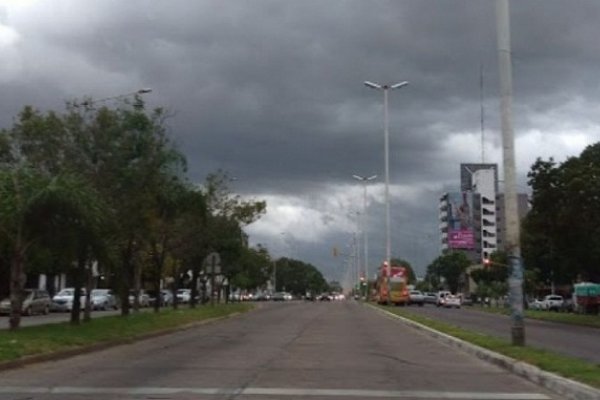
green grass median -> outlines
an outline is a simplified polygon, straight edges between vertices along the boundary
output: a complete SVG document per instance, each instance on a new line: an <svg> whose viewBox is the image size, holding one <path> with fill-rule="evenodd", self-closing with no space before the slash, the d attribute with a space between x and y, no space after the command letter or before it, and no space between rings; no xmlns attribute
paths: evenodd
<svg viewBox="0 0 600 400"><path fill-rule="evenodd" d="M133 340L148 334L169 330L199 321L226 316L231 314L249 311L253 306L249 304L235 304L208 306L200 306L194 309L181 307L177 310L167 309L162 309L160 313L147 312L139 313L133 313L127 317L116 316L97 318L77 326L72 325L67 322L27 327L23 327L16 331L0 331L0 362L16 360L28 356L40 355L110 342Z"/></svg>
<svg viewBox="0 0 600 400"><path fill-rule="evenodd" d="M600 328L600 316L596 315L589 315L561 312L534 310L525 310L525 314L526 318L577 325ZM508 315L510 314L509 308L493 307L473 306L473 309L489 313Z"/></svg>
<svg viewBox="0 0 600 400"><path fill-rule="evenodd" d="M528 346L521 347L513 346L507 341L499 338L471 331L427 317L415 314L402 308L386 306L377 306L383 309L439 331L487 349L538 367L543 370L557 374L600 389L600 364L596 364L572 357L560 355L554 352Z"/></svg>

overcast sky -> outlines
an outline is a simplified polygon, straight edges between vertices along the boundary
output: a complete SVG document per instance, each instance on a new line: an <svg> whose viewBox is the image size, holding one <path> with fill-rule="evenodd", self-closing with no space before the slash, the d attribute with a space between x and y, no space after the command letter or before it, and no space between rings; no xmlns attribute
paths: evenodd
<svg viewBox="0 0 600 400"><path fill-rule="evenodd" d="M392 217L392 255L410 260L420 275L438 253L438 198L443 191L459 189L459 163L481 161L481 133L480 70L483 66L486 162L500 162L501 154L494 1L442 0L385 1L341 0L88 1L84 0L0 1L0 127L8 127L23 104L31 104L43 110L62 110L65 100L87 96L100 99L149 87L154 91L145 97L150 107L165 106L176 115L168 122L175 141L188 158L191 179L201 183L207 174L221 168L234 176L233 189L246 197L267 200L267 215L247 229L252 243L264 243L275 256L287 255L316 264L327 277L344 280L347 274L343 256L332 258L334 245L347 252L356 228L356 211L362 211L362 188L350 176L377 174L381 178L369 187L368 228L372 269L384 258L383 147L382 94L361 84L365 79L386 84L406 80L411 84L390 94L390 165ZM519 183L524 191L526 172L536 157L566 159L599 139L600 1L520 0L511 4L514 88L514 111Z"/></svg>

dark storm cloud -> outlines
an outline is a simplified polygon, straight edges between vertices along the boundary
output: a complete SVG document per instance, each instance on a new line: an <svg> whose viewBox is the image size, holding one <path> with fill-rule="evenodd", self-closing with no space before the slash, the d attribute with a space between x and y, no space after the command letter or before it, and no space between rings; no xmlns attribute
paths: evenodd
<svg viewBox="0 0 600 400"><path fill-rule="evenodd" d="M147 98L149 104L168 107L175 116L169 121L175 140L188 157L192 178L200 182L206 174L222 167L237 178L235 189L255 194L303 194L327 191L328 185L348 183L352 174L383 174L382 94L361 85L364 79L384 83L408 80L410 85L390 94L391 181L404 185L427 183L441 188L458 180L458 163L479 152L480 97L479 76L481 65L484 72L484 100L488 146L499 152L495 17L493 1L309 1L128 1L35 3L30 10L16 13L0 9L0 23L14 26L21 36L19 46L24 73L0 81L4 95L0 100L0 119L5 127L23 103L31 103L44 108L61 108L63 100L88 95L100 97L129 92L145 85L155 89ZM561 121L570 118L568 112L577 112L574 124L593 120L598 97L597 66L600 62L597 40L600 35L600 3L593 1L512 1L516 134L535 128L551 131L554 116ZM421 204L399 204L401 226L412 226L414 231L435 230L437 190L426 189ZM577 98L585 107L560 108ZM471 134L458 143L451 138Z"/></svg>

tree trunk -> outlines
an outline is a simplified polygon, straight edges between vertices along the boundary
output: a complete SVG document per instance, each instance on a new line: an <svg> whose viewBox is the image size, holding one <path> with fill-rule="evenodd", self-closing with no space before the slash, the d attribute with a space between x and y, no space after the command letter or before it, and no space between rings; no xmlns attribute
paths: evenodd
<svg viewBox="0 0 600 400"><path fill-rule="evenodd" d="M198 291L198 287L197 287L199 272L197 267L194 267L192 270L191 294L190 304L190 308L195 308L197 303Z"/></svg>
<svg viewBox="0 0 600 400"><path fill-rule="evenodd" d="M129 295L131 278L131 263L133 250L132 247L134 242L130 239L126 248L122 250L121 265L121 278L119 282L121 302L121 316L128 316L130 313Z"/></svg>
<svg viewBox="0 0 600 400"><path fill-rule="evenodd" d="M10 296L11 306L9 323L10 327L10 330L15 330L19 328L20 324L23 298L22 299L22 294L26 278L24 271L24 256L18 249L13 256L11 262L10 287Z"/></svg>
<svg viewBox="0 0 600 400"><path fill-rule="evenodd" d="M78 258L76 267L73 275L74 279L74 292L73 303L71 313L70 323L74 325L79 325L81 320L80 318L81 306L81 296L82 294L81 290L83 283L82 275L84 271L86 260L85 252L81 252Z"/></svg>
<svg viewBox="0 0 600 400"><path fill-rule="evenodd" d="M93 285L93 275L92 264L88 264L86 270L86 295L83 322L87 322L91 321L91 314L92 308L91 297L91 293Z"/></svg>

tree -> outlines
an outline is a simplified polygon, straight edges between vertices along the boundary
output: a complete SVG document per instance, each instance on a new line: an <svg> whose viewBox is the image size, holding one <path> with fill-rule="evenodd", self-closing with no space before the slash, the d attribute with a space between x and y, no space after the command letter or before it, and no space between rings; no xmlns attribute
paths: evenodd
<svg viewBox="0 0 600 400"><path fill-rule="evenodd" d="M75 176L65 175L51 177L33 168L22 166L12 170L0 169L0 231L3 241L9 244L10 262L10 280L11 302L10 329L19 328L22 302L22 293L25 285L26 259L29 251L35 243L51 230L52 225L63 224L86 226L94 225L92 221L96 216L94 212L94 202L86 185Z"/></svg>
<svg viewBox="0 0 600 400"><path fill-rule="evenodd" d="M303 295L307 292L316 293L320 293L328 290L329 286L321 273L315 266L298 260L285 258L281 258L276 261L276 291L288 291L296 295Z"/></svg>
<svg viewBox="0 0 600 400"><path fill-rule="evenodd" d="M455 293L459 290L461 282L465 275L467 269L471 263L465 254L461 252L451 252L451 253L440 256L433 261L427 268L427 279L436 284L435 286L441 287L442 276L446 282L445 283L449 290Z"/></svg>
<svg viewBox="0 0 600 400"><path fill-rule="evenodd" d="M490 263L483 268L471 272L471 278L477 283L478 289L478 295L481 297L487 297L498 298L507 294L508 290L508 283L507 281L511 270L507 264L507 254L504 252L495 252L490 255Z"/></svg>
<svg viewBox="0 0 600 400"><path fill-rule="evenodd" d="M600 195L600 142L587 147L579 157L571 157L559 165L551 158L547 160L538 159L532 166L528 174L529 184L532 188L531 209L523 223L522 243L524 260L527 267L539 270L541 280L548 282L570 283L578 279L593 280L600 280L600 210L597 206Z"/></svg>

